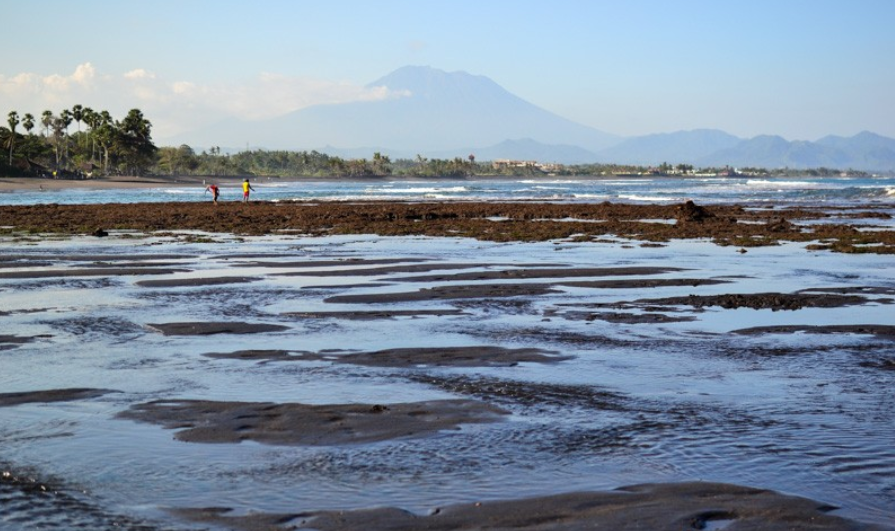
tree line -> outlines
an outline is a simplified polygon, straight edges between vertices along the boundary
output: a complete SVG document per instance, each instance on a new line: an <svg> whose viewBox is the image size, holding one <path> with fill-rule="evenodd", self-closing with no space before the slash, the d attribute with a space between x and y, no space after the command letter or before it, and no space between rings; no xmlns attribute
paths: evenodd
<svg viewBox="0 0 895 531"><path fill-rule="evenodd" d="M108 111L96 111L80 104L56 113L50 110L44 110L39 119L29 112L22 115L12 110L7 116L7 127L0 126L0 144L5 150L4 162L6 173L22 175L52 175L63 177L97 174L108 175L124 174L141 175L147 173L155 163L158 148L153 144L151 137L151 124L139 109L132 109L120 120L115 120ZM77 131L71 131L74 123Z"/></svg>
<svg viewBox="0 0 895 531"><path fill-rule="evenodd" d="M0 160L0 175L47 176L78 178L124 175L287 177L319 177L370 178L390 176L433 178L456 178L482 176L534 176L548 174L560 176L633 174L682 175L697 173L730 174L731 168L696 168L687 164L672 165L665 162L655 167L611 164L539 165L531 163L508 165L476 162L474 155L449 159L427 158L419 154L413 159L393 159L377 151L369 158L348 159L315 151L247 150L235 153L222 153L221 147L212 147L197 153L191 146L157 147L151 139L152 124L139 109L132 109L120 120L114 119L108 111L96 111L80 104L56 113L45 109L38 120L33 114L11 111L6 118L8 127L0 126L0 145L6 150ZM790 174L837 175L839 170L823 168L811 170L776 170L772 172L761 168L740 169L747 175L786 175Z"/></svg>
<svg viewBox="0 0 895 531"><path fill-rule="evenodd" d="M163 147L159 149L157 165L153 168L155 174L169 175L284 177L322 177L370 178L393 176L442 177L465 177L492 173L489 166L475 163L474 158L428 159L419 155L414 159L393 159L377 151L369 158L358 158L348 159L315 151L249 150L231 154L222 154L221 149L216 146L197 154L188 144L178 147Z"/></svg>
<svg viewBox="0 0 895 531"><path fill-rule="evenodd" d="M64 178L88 178L119 175L170 175L285 177L341 177L358 178L397 175L428 177L462 177L497 173L488 165L476 163L474 157L446 159L429 159L419 155L414 159L391 160L389 156L376 152L369 158L348 159L312 151L248 150L236 153L222 153L221 147L212 147L199 153L186 144L176 147L156 147L151 138L152 125L139 109L132 109L120 120L114 119L108 111L96 111L81 104L58 112L46 110L38 118L30 113L8 112L6 126L0 125L0 142L5 156L0 158L0 175L38 176ZM511 174L540 173L531 167Z"/></svg>

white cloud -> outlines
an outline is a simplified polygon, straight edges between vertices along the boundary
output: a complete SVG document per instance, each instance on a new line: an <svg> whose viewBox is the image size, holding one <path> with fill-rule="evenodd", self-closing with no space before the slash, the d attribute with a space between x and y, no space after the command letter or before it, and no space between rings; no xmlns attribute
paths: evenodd
<svg viewBox="0 0 895 531"><path fill-rule="evenodd" d="M126 79L155 79L156 75L143 69L136 69L125 73L123 76Z"/></svg>
<svg viewBox="0 0 895 531"><path fill-rule="evenodd" d="M168 80L153 72L138 67L119 75L101 73L89 62L77 66L69 75L55 74L44 76L33 73L22 73L9 77L0 76L0 104L2 116L12 110L39 115L45 108L57 112L77 104L108 111L116 118L123 117L129 109L140 108L153 125L153 136L157 138L169 137L232 117L249 120L268 119L313 105L378 100L406 96L406 93L392 91L385 87L368 88L354 84L306 77L293 77L266 72L249 81L214 84L203 83L198 80Z"/></svg>
<svg viewBox="0 0 895 531"><path fill-rule="evenodd" d="M95 78L96 74L95 69L91 63L85 63L76 67L75 71L71 77L71 81L86 87L91 86Z"/></svg>

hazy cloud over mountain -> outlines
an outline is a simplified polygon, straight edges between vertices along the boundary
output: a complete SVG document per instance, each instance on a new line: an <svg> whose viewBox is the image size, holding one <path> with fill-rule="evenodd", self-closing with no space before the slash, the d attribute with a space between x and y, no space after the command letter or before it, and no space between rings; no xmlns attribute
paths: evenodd
<svg viewBox="0 0 895 531"><path fill-rule="evenodd" d="M311 106L277 118L261 121L234 121L218 124L179 136L174 140L190 144L235 147L248 145L273 149L311 149L327 145L343 148L376 147L405 151L435 151L473 146L493 145L511 138L530 138L543 143L575 144L590 149L600 149L619 141L618 137L552 114L513 95L486 77L460 72L449 73L428 67L404 67L367 85L365 90L392 96L376 100Z"/></svg>
<svg viewBox="0 0 895 531"><path fill-rule="evenodd" d="M290 77L278 74L263 73L252 79L235 82L199 82L167 79L151 70L139 68L116 74L105 73L89 62L78 65L70 74L45 76L34 73L22 73L9 77L0 76L0 94L6 104L23 113L40 114L45 108L57 113L74 102L96 109L108 110L116 117L122 117L132 108L141 108L154 125L153 134L158 139L172 138L199 127L219 122L226 117L239 120L262 120L284 115L289 112L314 105L383 100L400 96L381 86L368 87L307 77ZM40 101L41 107L31 108L34 100Z"/></svg>

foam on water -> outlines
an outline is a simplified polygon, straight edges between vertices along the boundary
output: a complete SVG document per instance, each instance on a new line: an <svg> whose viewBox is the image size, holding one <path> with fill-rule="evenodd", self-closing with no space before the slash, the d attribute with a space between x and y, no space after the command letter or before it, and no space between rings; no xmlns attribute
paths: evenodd
<svg viewBox="0 0 895 531"><path fill-rule="evenodd" d="M782 179L722 178L669 178L619 179L615 178L455 180L409 181L293 181L259 180L253 184L257 190L253 198L257 200L341 200L348 201L371 200L519 200L584 201L605 197L609 200L662 203L678 202L689 199L704 204L767 202L813 204L833 206L852 206L867 204L895 205L895 178L796 178ZM0 204L68 204L118 202L123 203L169 201L197 201L208 200L203 187L175 188L166 186L157 189L20 191L0 194ZM222 201L241 200L241 195L235 187L222 189Z"/></svg>

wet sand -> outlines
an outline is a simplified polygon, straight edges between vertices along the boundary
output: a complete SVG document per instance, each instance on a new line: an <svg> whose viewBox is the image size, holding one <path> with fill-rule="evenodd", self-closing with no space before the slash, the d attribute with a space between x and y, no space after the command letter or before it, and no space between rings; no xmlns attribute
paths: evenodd
<svg viewBox="0 0 895 531"><path fill-rule="evenodd" d="M414 514L397 508L384 508L356 511L333 511L292 514L255 514L247 516L228 516L228 509L216 508L177 511L182 515L200 522L211 523L248 531L281 531L285 529L313 529L321 531L353 531L361 529L372 531L472 531L484 529L534 531L574 531L588 529L639 531L674 531L711 529L781 531L809 530L820 531L871 531L879 528L859 524L827 514L833 507L802 498L787 496L770 491L715 483L684 483L675 485L661 484L636 485L605 493L579 493L520 500L481 502L437 508L427 515Z"/></svg>
<svg viewBox="0 0 895 531"><path fill-rule="evenodd" d="M697 310L703 308L716 306L726 309L751 308L756 310L763 309L770 309L774 311L796 310L803 308L830 308L861 305L871 303L892 304L895 300L891 298L869 298L857 295L790 293L780 293L775 292L771 293L704 295L691 295L680 297L641 299L629 302L622 301L611 304L613 308L633 307L650 308L668 308L678 306L689 306Z"/></svg>
<svg viewBox="0 0 895 531"><path fill-rule="evenodd" d="M74 389L55 389L39 391L12 393L0 393L0 407L7 407L30 403L42 403L81 400L95 398L114 391L98 389L76 388Z"/></svg>
<svg viewBox="0 0 895 531"><path fill-rule="evenodd" d="M256 334L288 330L287 326L270 324L241 322L234 321L232 322L183 322L161 323L148 323L147 327L158 331L167 336L198 336L220 334Z"/></svg>
<svg viewBox="0 0 895 531"><path fill-rule="evenodd" d="M210 299L216 304L249 294L268 279L375 277L378 283L304 286L322 292L320 304L359 305L359 309L264 312L243 299L236 313L250 313L244 320L166 321L162 316L144 324L89 315L51 321L59 334L124 336L143 332L160 339L222 337L222 347L247 334L272 342L309 322L338 333L343 322L483 317L484 312L512 313L545 297L563 295L564 288L608 290L713 289L713 293L648 298L619 295L610 303L562 301L536 314L543 324L505 330L515 346L531 338L588 352L605 348L636 348L673 341L662 337L622 338L546 326L552 322L602 322L649 326L692 322L709 309L793 312L804 309L888 307L895 302L891 285L872 285L738 293L734 276L713 276L710 265L694 263L692 268L658 265L566 266L556 259L539 263L454 262L416 256L403 259L310 259L280 255L223 253L215 258L225 265L203 277L177 277L198 272L196 253L21 253L0 256L0 280L15 282L17 288L38 290L48 282L132 282L135 296L187 305ZM501 370L522 365L561 366L576 358L561 350L497 347L490 344L460 347L426 345L426 336L413 337L414 348L305 350L276 348L201 350L186 347L178 356L200 355L205 363L232 363L240 374L253 364L344 365L393 371L386 377L427 386L464 398L445 400L320 404L192 399L168 387L164 399L147 401L142 395L116 418L171 430L176 441L221 445L252 442L270 446L350 447L392 441L433 439L467 425L508 423L507 417L535 411L557 412L580 408L590 416L605 412L630 415L636 420L623 427L538 435L531 442L558 454L586 456L616 448L634 451L637 437L647 433L659 439L677 429L697 433L714 425L758 428L774 425L756 413L753 417L712 410L651 403L600 386L528 382L490 372L486 375L434 371L479 368ZM722 245L750 247L790 241L808 244L814 249L880 253L893 252L892 231L862 232L847 224L808 225L833 214L817 210L731 207L598 205L403 204L395 203L342 205L253 203L249 205L161 204L135 209L131 205L3 207L0 220L10 238L23 233L92 234L99 229L145 231L197 230L242 234L364 234L458 236L500 241L559 240L581 243L607 237L652 241L705 238ZM235 529L280 531L304 526L322 530L510 529L555 530L595 528L640 530L759 529L883 530L835 516L830 505L766 490L712 482L677 482L631 486L607 492L592 492L446 505L423 515L398 506L341 511L313 510L285 513L202 507L174 509L175 514L201 523ZM743 337L800 333L871 336L867 356L848 362L887 376L895 365L890 355L895 330L888 322L838 325L787 324L729 329L730 335ZM83 387L0 394L0 408L61 401L90 402L113 391ZM45 335L0 335L0 352L25 348ZM763 347L732 342L729 349L738 356L759 358ZM30 483L10 474L4 485L27 498ZM268 275L228 275L229 262L242 269L279 269ZM777 348L790 355L819 349L812 346ZM497 344L502 336L492 330L480 335ZM860 218L864 210L835 214ZM225 291L215 300L209 287ZM149 274L173 277L144 280ZM274 300L283 293L268 287Z"/></svg>
<svg viewBox="0 0 895 531"><path fill-rule="evenodd" d="M184 442L231 443L251 441L277 445L334 445L368 443L403 438L418 438L443 430L453 429L462 424L493 422L506 412L482 402L467 400L452 400L417 403L309 405L305 404L242 403L183 400L179 401L161 401L139 404L120 414L120 418L156 423L170 429L177 429L175 437Z"/></svg>
<svg viewBox="0 0 895 531"><path fill-rule="evenodd" d="M90 189L117 189L154 188L160 186L188 186L193 187L202 185L205 180L210 181L210 177L181 176L175 177L155 176L149 177L121 176L107 177L92 179L59 179L32 177L16 177L0 176L0 191L31 190ZM242 177L234 177L218 178L214 179L234 184L242 182Z"/></svg>
<svg viewBox="0 0 895 531"><path fill-rule="evenodd" d="M504 367L515 366L521 363L555 363L570 358L556 353L534 349L510 349L487 346L473 347L417 348L391 349L359 353L295 353L279 350L268 351L258 350L227 353L209 353L204 356L219 359L233 359L263 361L328 361L375 367L399 367L404 368L418 366L457 367Z"/></svg>

